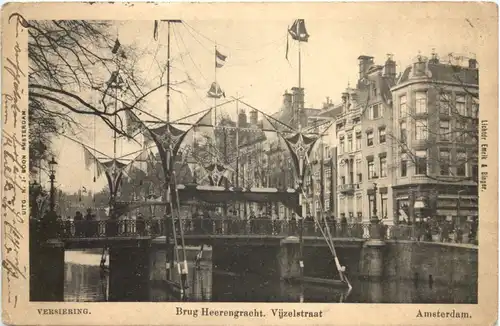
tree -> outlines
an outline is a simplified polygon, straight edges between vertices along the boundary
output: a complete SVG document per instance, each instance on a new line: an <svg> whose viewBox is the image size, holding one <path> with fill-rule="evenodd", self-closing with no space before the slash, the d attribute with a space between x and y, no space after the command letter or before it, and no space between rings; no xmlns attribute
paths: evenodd
<svg viewBox="0 0 500 326"><path fill-rule="evenodd" d="M28 21L19 15L15 16L19 23L28 30L28 51L29 67L28 76L29 90L30 128L34 128L30 134L43 137L38 141L32 142L33 159L29 161L34 168L39 167L39 162L48 156L51 136L72 131L76 128L81 128L85 117L96 117L111 129L121 135L129 137L125 131L124 125L119 112L140 107L143 100L151 93L164 86L161 80L159 84L151 86L141 79L137 63L140 57L134 47L121 45L119 39L112 35L116 27L110 21L61 20L36 20ZM120 85L120 94L114 86Z"/></svg>

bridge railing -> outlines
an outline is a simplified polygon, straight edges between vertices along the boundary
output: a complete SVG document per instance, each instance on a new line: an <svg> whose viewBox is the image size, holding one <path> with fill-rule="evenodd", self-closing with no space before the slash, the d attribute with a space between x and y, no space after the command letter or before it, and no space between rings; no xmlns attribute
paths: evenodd
<svg viewBox="0 0 500 326"><path fill-rule="evenodd" d="M189 219L175 220L176 232L179 236L181 226L185 235L220 235L291 236L299 236L302 222L302 236L309 236L322 237L322 230L328 236L325 223L321 223L321 228L315 222L282 220L258 219L243 220L239 219L205 219ZM119 237L153 237L165 235L165 219L156 219L134 220L69 221L58 221L54 223L41 223L34 220L30 221L30 229L43 237L52 238L96 238ZM430 241L442 241L441 236L425 234L425 230L414 225L378 225L374 227L368 223L353 223L349 224L333 223L327 223L329 232L333 238L352 238L365 239L374 238L392 240ZM172 220L168 220L168 227L172 227Z"/></svg>
<svg viewBox="0 0 500 326"><path fill-rule="evenodd" d="M256 219L245 220L237 219L183 219L179 222L177 218L175 222L177 235L180 235L180 225L185 235L254 235L299 236L301 222L303 229L303 236L322 236L321 230L316 223L284 220ZM159 236L165 235L165 219L158 219L136 220L129 219L125 220L73 221L60 221L48 225L42 233L48 233L61 238L95 238L118 237ZM369 231L369 225L360 223L351 224L327 223L331 236L338 238L366 238ZM325 225L323 222L322 227L326 235ZM168 223L170 229L171 227L172 219Z"/></svg>

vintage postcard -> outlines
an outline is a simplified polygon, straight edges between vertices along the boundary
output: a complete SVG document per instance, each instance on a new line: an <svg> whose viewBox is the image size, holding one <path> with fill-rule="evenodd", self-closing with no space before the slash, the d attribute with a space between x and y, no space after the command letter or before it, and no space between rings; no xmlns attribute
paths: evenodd
<svg viewBox="0 0 500 326"><path fill-rule="evenodd" d="M2 272L3 323L17 325L237 325L242 324L291 325L492 325L497 319L498 235L498 7L492 3L387 2L365 3L88 3L13 3L2 6Z"/></svg>

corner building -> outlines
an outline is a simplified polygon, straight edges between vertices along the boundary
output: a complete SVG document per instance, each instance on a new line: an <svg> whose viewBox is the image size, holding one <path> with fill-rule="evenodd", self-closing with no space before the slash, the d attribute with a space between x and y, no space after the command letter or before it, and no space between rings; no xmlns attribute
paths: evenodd
<svg viewBox="0 0 500 326"><path fill-rule="evenodd" d="M430 59L420 56L404 70L396 85L391 88L394 106L392 124L394 144L394 165L395 169L393 186L394 216L398 219L405 219L415 222L416 218L429 216L438 220L448 219L460 224L477 216L478 180L478 166L477 162L478 144L478 116L479 110L478 91L479 93L477 61L469 58L467 66L454 62L441 62L434 53Z"/></svg>

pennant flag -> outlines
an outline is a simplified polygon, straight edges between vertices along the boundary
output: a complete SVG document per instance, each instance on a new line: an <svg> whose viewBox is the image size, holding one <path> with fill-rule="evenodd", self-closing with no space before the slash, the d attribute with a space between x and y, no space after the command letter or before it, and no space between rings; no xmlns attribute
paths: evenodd
<svg viewBox="0 0 500 326"><path fill-rule="evenodd" d="M118 37L115 41L115 43L112 49L112 54L117 54L121 46L121 42L120 44Z"/></svg>
<svg viewBox="0 0 500 326"><path fill-rule="evenodd" d="M216 61L215 59L216 68L221 68L225 63L227 56L222 54L221 54L216 48L215 53Z"/></svg>
<svg viewBox="0 0 500 326"><path fill-rule="evenodd" d="M135 157L127 166L125 169L127 175L130 175L131 170L135 168L136 169L140 170L147 174L148 170L148 166L147 163L150 159L151 155L149 149L143 149L140 154Z"/></svg>
<svg viewBox="0 0 500 326"><path fill-rule="evenodd" d="M213 82L207 94L208 97L213 98L220 99L218 98L224 97L225 99L225 93L216 82Z"/></svg>
<svg viewBox="0 0 500 326"><path fill-rule="evenodd" d="M85 168L90 170L91 165L95 165L95 174L94 178L99 177L104 171L102 164L91 152L87 147L83 146L84 156Z"/></svg>
<svg viewBox="0 0 500 326"><path fill-rule="evenodd" d="M126 122L127 128L126 127L127 134L132 135L136 133L137 132L143 132L147 129L144 123L143 123L130 109L125 111Z"/></svg>
<svg viewBox="0 0 500 326"><path fill-rule="evenodd" d="M305 159L308 158L315 143L318 139L318 137L307 137L301 133L297 133L290 137L284 139L286 144L290 151L292 160L299 180L303 181L304 175L304 169L303 168Z"/></svg>
<svg viewBox="0 0 500 326"><path fill-rule="evenodd" d="M155 20L154 23L154 40L158 40L158 27L159 23L158 20Z"/></svg>
<svg viewBox="0 0 500 326"><path fill-rule="evenodd" d="M293 39L300 42L308 42L309 35L307 32L304 19L299 19L295 20L292 26L288 30Z"/></svg>

